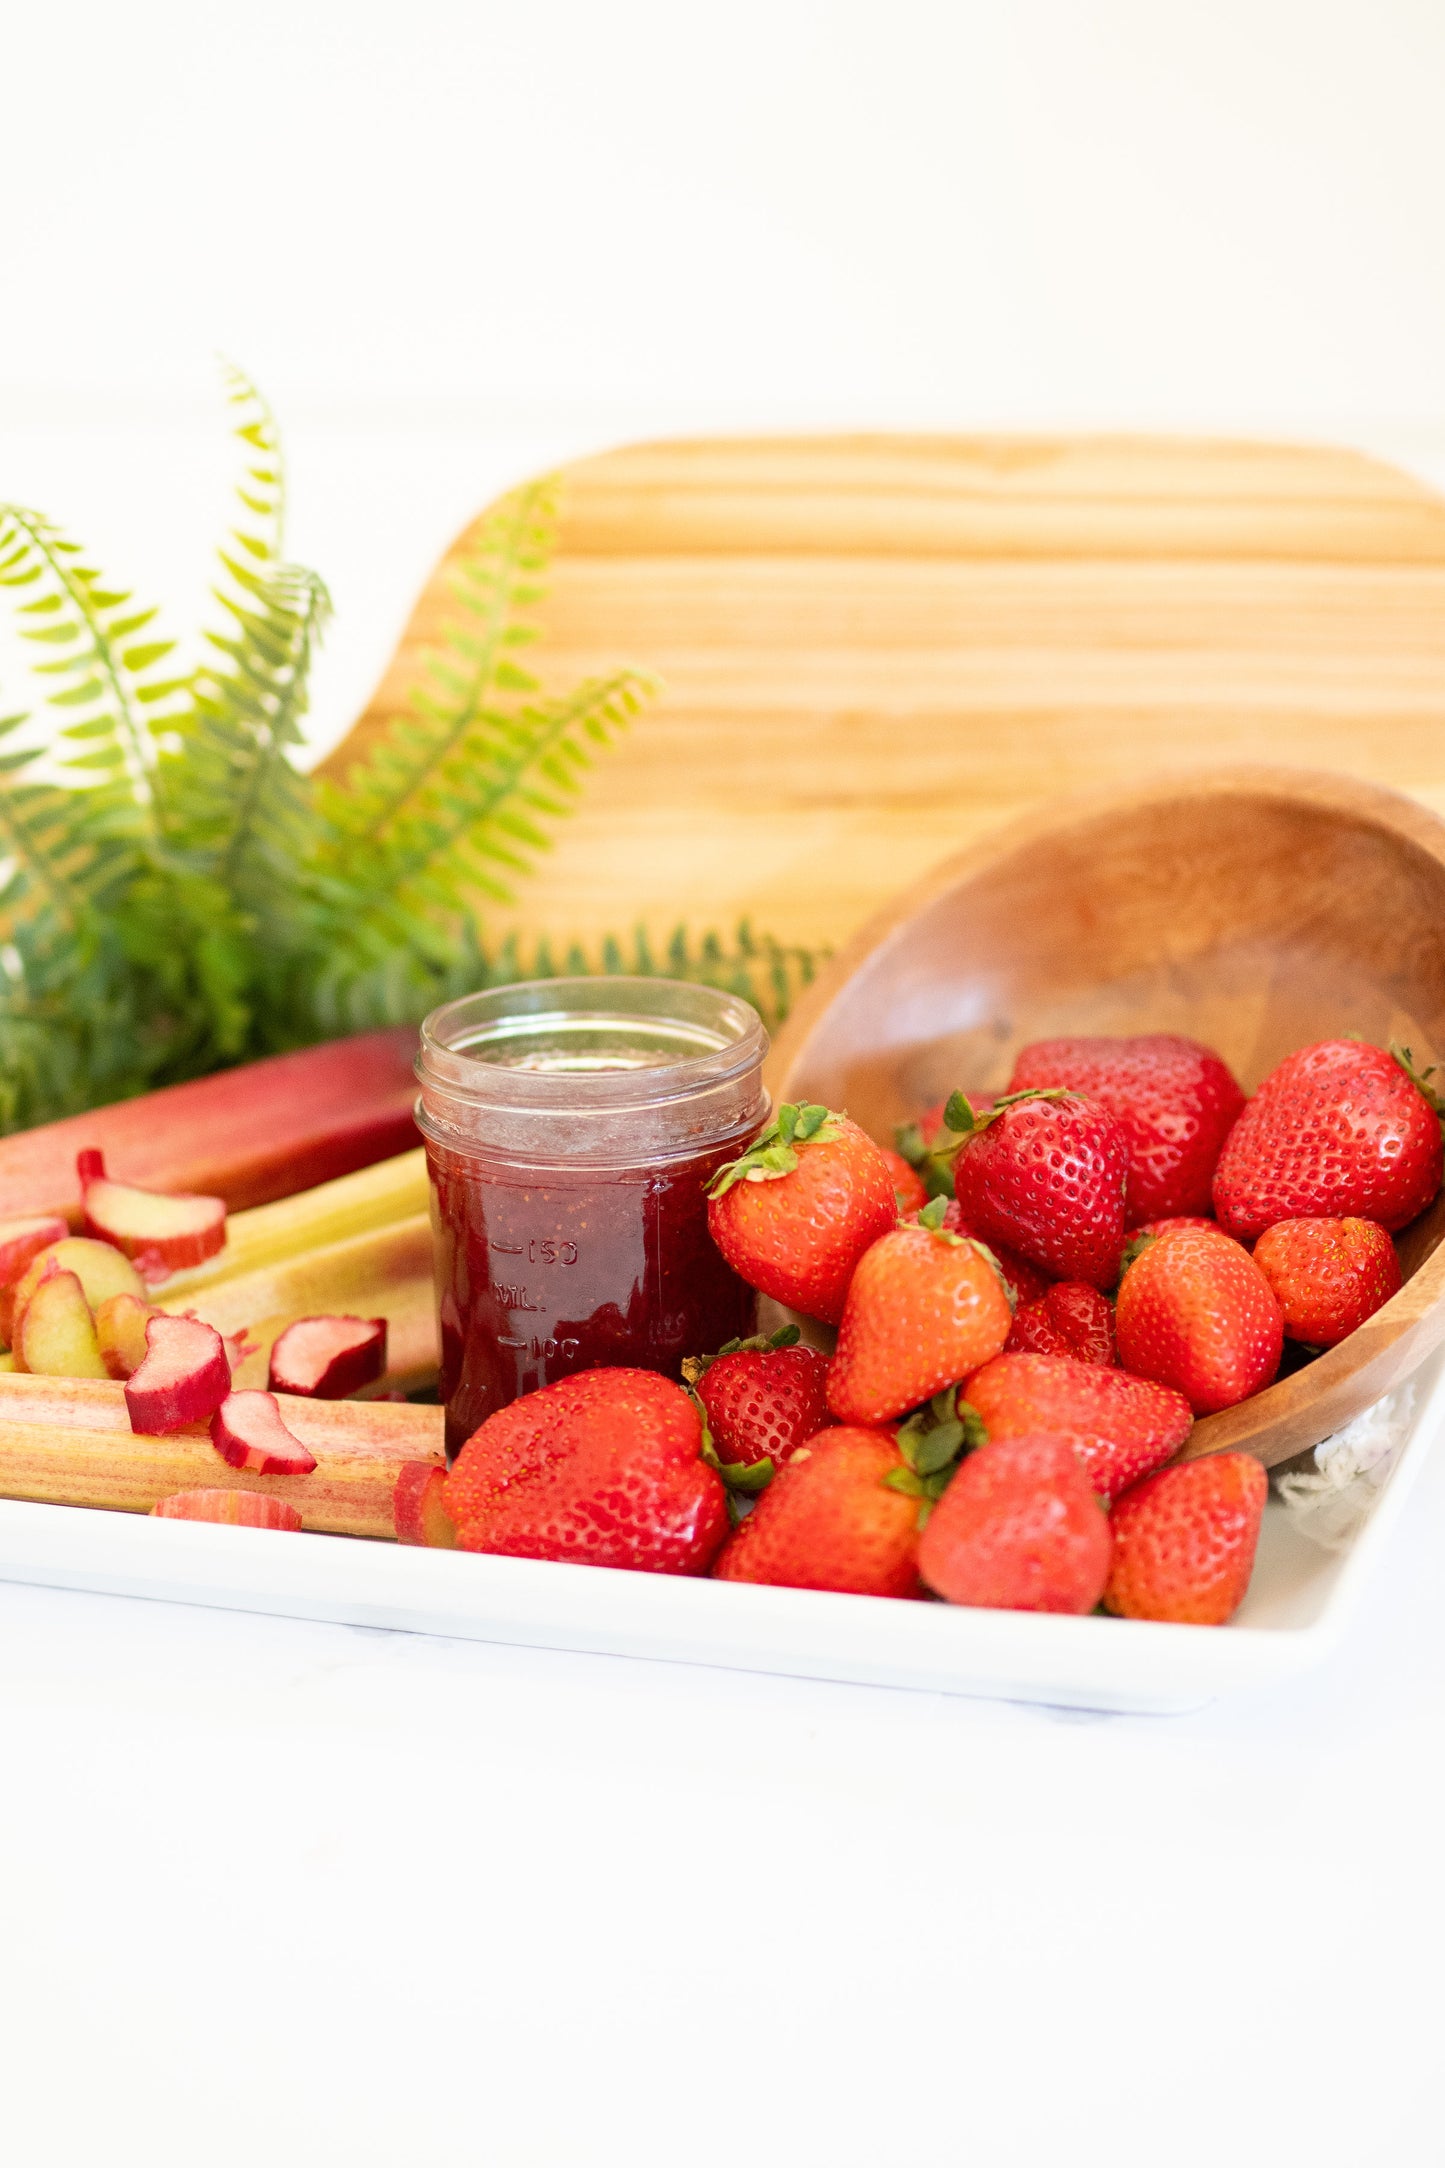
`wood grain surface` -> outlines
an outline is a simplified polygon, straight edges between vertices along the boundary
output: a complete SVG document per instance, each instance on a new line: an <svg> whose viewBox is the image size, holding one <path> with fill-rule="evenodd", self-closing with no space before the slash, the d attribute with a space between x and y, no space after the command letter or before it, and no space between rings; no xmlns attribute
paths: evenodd
<svg viewBox="0 0 1445 2168"><path fill-rule="evenodd" d="M660 673L666 692L599 767L563 847L525 891L520 923L555 935L732 922L741 914L786 938L836 945L918 874L1045 798L1236 759L1268 759L1353 773L1406 790L1445 811L1445 504L1420 484L1354 452L1301 446L1176 440L876 437L661 443L611 452L568 469L560 550L545 611L540 669L552 684L628 660ZM336 767L405 694L445 601L446 562L435 573L371 707L329 764Z"/></svg>

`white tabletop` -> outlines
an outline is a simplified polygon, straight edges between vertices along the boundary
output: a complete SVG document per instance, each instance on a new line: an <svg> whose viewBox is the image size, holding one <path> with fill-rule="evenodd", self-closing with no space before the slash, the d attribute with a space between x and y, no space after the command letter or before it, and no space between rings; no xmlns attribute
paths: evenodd
<svg viewBox="0 0 1445 2168"><path fill-rule="evenodd" d="M14 2162L339 2163L859 2163L953 2156L986 2162L1424 2161L1436 2116L1445 1650L1445 1454L1435 1455L1344 1652L1305 1681L1177 1718L1102 1716L506 1648L0 1585L0 1857L4 1862L0 2126Z"/></svg>

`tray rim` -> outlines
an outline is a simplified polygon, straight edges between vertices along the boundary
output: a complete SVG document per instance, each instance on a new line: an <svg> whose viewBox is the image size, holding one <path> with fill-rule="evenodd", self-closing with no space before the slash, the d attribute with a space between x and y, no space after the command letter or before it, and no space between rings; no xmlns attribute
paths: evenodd
<svg viewBox="0 0 1445 2168"><path fill-rule="evenodd" d="M1419 1378L1422 1390L1407 1437L1366 1525L1333 1569L1322 1550L1320 1571L1334 1573L1318 1616L1304 1625L1208 1627L997 1612L404 1547L367 1540L184 1523L98 1509L0 1499L0 1580L379 1629L833 1681L1133 1713L1179 1713L1238 1690L1277 1683L1324 1660L1339 1644L1445 1418L1445 1361L1437 1357Z"/></svg>

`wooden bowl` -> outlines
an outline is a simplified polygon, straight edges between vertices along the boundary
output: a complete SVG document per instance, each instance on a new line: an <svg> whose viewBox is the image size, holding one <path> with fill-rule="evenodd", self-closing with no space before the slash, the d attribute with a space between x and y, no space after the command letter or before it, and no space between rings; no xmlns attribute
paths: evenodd
<svg viewBox="0 0 1445 2168"><path fill-rule="evenodd" d="M1219 1049L1248 1091L1295 1047L1352 1032L1379 1043L1404 1042L1427 1064L1445 1050L1445 823L1414 801L1353 779L1281 768L1214 771L1117 795L1068 800L1002 831L940 866L864 928L809 991L778 1039L768 1069L774 1096L842 1105L879 1138L953 1089L1000 1089L1022 1044L1064 1032L1182 1031ZM1399 1382L1445 1337L1445 1197L1396 1240L1406 1278L1402 1291L1348 1340L1243 1404L1199 1421L1185 1451L1188 1456L1244 1447L1270 1466L1318 1444Z"/></svg>

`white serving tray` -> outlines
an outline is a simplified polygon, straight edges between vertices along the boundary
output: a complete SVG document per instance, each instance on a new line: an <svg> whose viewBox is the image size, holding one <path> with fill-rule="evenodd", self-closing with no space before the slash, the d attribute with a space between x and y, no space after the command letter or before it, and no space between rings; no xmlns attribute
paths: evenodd
<svg viewBox="0 0 1445 2168"><path fill-rule="evenodd" d="M1445 1363L1438 1357L1421 1373L1413 1427L1370 1519L1345 1553L1329 1554L1302 1536L1271 1497L1249 1596L1229 1628L1211 1629L1109 1619L1041 1616L684 1579L397 1546L388 1543L187 1523L122 1513L0 1500L0 1579L376 1627L882 1685L1122 1711L1181 1711L1231 1690L1281 1680L1316 1663L1336 1645L1445 1418Z"/></svg>

